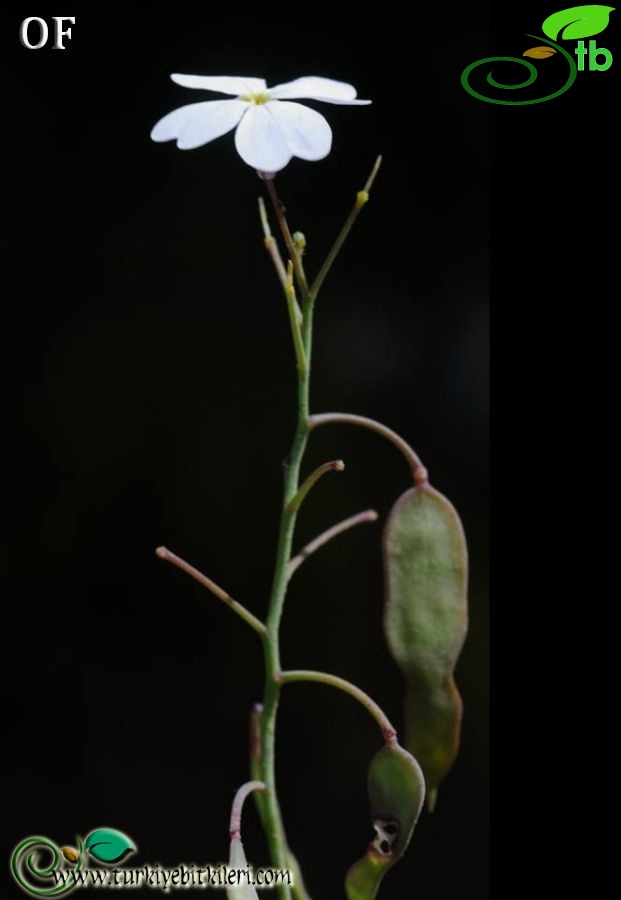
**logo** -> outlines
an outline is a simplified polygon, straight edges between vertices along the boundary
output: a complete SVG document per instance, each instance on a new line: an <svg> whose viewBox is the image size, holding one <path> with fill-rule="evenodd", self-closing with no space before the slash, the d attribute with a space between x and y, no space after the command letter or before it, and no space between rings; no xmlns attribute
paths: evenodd
<svg viewBox="0 0 621 900"><path fill-rule="evenodd" d="M13 877L23 890L35 896L55 896L72 890L82 882L77 874L82 872L88 857L109 866L122 860L138 849L126 834L115 829L99 828L90 832L85 839L76 837L77 847L68 846L58 847L50 838L35 836L25 838L13 851L10 864Z"/></svg>
<svg viewBox="0 0 621 900"><path fill-rule="evenodd" d="M502 105L528 105L553 99L567 91L573 84L579 71L585 71L587 59L589 71L607 71L613 62L612 52L602 46L598 47L596 40L589 40L587 47L583 38L591 38L605 30L609 22L609 15L616 8L600 5L585 5L562 10L547 17L541 26L546 38L530 35L526 36L543 44L526 50L522 55L537 60L562 59L569 65L569 73L564 84L558 89L542 97L522 100L508 100L486 96L470 85L470 76L477 67L491 63L510 62L526 67L529 73L525 80L516 84L504 84L494 78L491 69L487 75L487 81L492 87L503 90L514 90L527 87L535 82L538 76L538 69L528 60L517 57L488 57L472 63L462 71L461 82L466 91L475 97L486 102ZM572 53L556 42L561 39L566 41L580 39Z"/></svg>
<svg viewBox="0 0 621 900"><path fill-rule="evenodd" d="M114 890L142 888L156 890L168 895L171 890L236 888L235 895L244 896L257 895L250 887L270 888L294 884L293 873L288 869L277 869L270 867L255 867L243 861L243 867L231 851L230 863L205 863L201 865L181 863L171 868L155 863L142 863L134 867L117 865L138 851L136 845L125 833L113 828L97 828L89 833L86 838L76 837L76 846L59 846L47 837L31 836L24 839L15 848L11 856L10 867L14 880L25 893L35 897L59 896L81 888L110 889Z"/></svg>

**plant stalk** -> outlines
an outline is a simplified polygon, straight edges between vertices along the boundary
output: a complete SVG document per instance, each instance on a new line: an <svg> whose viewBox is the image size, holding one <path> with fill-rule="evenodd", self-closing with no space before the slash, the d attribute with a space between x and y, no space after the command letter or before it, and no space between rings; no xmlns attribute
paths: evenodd
<svg viewBox="0 0 621 900"><path fill-rule="evenodd" d="M391 744L396 741L397 731L379 705L368 695L354 684L340 677L327 673L308 670L292 670L281 673L281 683L308 682L322 683L338 689L350 695L360 703L374 719L379 727L386 743Z"/></svg>
<svg viewBox="0 0 621 900"><path fill-rule="evenodd" d="M265 797L266 836L274 868L285 868L287 864L286 843L276 791L275 768L275 743L276 721L281 689L280 678L281 667L279 639L279 629L290 573L289 564L298 509L292 502L300 488L300 470L309 435L309 395L311 364L313 305L299 254L292 254L301 296L303 317L301 333L306 366L297 369L297 421L291 450L285 466L283 500L274 573L266 625L267 631L264 639L266 683L261 720L261 775L267 789ZM268 182L269 191L282 233L291 241L289 228L284 215L284 210L272 183ZM290 886L283 884L276 887L281 900L291 900Z"/></svg>
<svg viewBox="0 0 621 900"><path fill-rule="evenodd" d="M285 284L297 361L297 421L291 450L285 467L283 499L274 572L264 638L266 682L260 723L261 745L260 776L266 787L264 809L264 825L272 862L275 868L285 868L287 864L287 844L276 791L275 768L275 739L277 715L282 684L279 638L279 628L289 580L296 566L291 566L293 537L300 504L304 496L299 497L301 465L312 426L334 419L330 416L309 417L309 399L314 302L321 287L360 211L366 203L381 161L379 156L363 189L358 193L354 207L312 285L308 283L302 259L303 249L295 241L288 224L284 206L278 195L273 177L264 180L291 263ZM301 301L302 321L297 324L293 305L295 301L293 274L297 283ZM357 689L352 688L351 693L370 710L375 708L373 701ZM291 900L290 885L283 884L276 887L280 900ZM424 471L415 455L410 455L410 462L419 478ZM259 206L265 236L270 232L264 207ZM390 723L385 722L385 739L390 740L394 732ZM347 683L335 677L331 683L343 689ZM379 711L379 722L384 714Z"/></svg>

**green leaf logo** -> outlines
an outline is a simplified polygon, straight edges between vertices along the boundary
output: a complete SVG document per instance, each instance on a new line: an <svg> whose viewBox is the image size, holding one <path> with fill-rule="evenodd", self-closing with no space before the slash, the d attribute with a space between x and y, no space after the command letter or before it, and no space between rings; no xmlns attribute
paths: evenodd
<svg viewBox="0 0 621 900"><path fill-rule="evenodd" d="M542 28L545 34L553 40L560 38L568 40L579 39L596 35L605 30L609 22L609 14L616 8L600 5L585 5L562 10L548 17L543 23Z"/></svg>
<svg viewBox="0 0 621 900"><path fill-rule="evenodd" d="M115 829L101 828L90 832L85 841L85 847L96 860L107 863L117 862L129 852L133 852L137 849L130 838L123 833Z"/></svg>

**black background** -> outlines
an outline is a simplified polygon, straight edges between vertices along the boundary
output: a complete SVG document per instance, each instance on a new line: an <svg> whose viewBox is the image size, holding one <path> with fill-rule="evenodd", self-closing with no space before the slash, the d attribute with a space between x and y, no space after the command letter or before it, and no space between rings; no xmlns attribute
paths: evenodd
<svg viewBox="0 0 621 900"><path fill-rule="evenodd" d="M273 84L310 73L352 81L371 108L318 106L334 128L333 152L319 164L294 160L277 179L293 225L307 233L310 270L328 248L378 152L385 162L373 194L319 299L311 407L352 411L381 419L412 441L430 470L431 480L460 510L471 551L470 633L456 674L465 705L463 747L433 816L423 815L408 855L385 880L382 897L485 899L488 895L488 300L490 268L496 329L496 407L508 453L496 467L508 479L495 542L507 564L496 576L499 669L521 685L510 713L510 741L531 746L528 709L539 695L526 687L548 597L543 586L508 601L509 588L533 565L548 518L533 514L528 495L542 468L554 483L556 461L576 419L579 360L599 294L582 292L579 275L594 283L593 257L609 235L593 206L608 201L613 73L581 73L572 90L550 102L519 108L487 105L464 92L459 79L464 66L486 55L520 55L550 9L509 4L491 19L487 5L406 13L395 4L344 10L319 4L258 9L178 3L164 12L73 8L77 20L68 51L27 51L18 44L19 22L39 10L24 6L3 17L6 175L8 194L5 324L8 518L6 616L6 856L24 835L45 834L62 844L102 824L123 829L139 844L133 863L225 860L230 799L247 774L247 715L262 693L262 662L257 637L194 582L157 560L152 550L162 542L202 568L260 616L265 612L279 512L282 471L294 424L293 366L284 305L262 244L255 206L261 183L237 155L230 135L190 153L149 141L149 130L164 113L200 97L169 82L169 72L261 75ZM295 685L283 695L278 736L279 789L287 828L313 897L340 897L345 869L361 855L369 836L365 770L378 744L375 728L355 702L322 686ZM403 685L382 643L380 524L342 536L305 565L293 582L283 624L283 665L330 670L360 684L399 722ZM407 468L392 447L368 433L336 426L314 434L304 467L343 456L347 471L324 481L304 505L297 546L334 521L370 506L385 514L407 483ZM251 807L244 828L248 855L259 864L268 859ZM526 779L521 768L505 797L523 807ZM526 524L509 548L504 539L520 510ZM494 704L502 719L508 704L501 677ZM554 83L553 60L538 64L544 86ZM614 22L598 42L614 50Z"/></svg>

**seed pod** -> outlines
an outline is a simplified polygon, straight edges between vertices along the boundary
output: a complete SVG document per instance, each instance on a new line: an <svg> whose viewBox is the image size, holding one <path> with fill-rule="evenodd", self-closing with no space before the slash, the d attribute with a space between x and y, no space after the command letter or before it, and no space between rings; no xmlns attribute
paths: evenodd
<svg viewBox="0 0 621 900"><path fill-rule="evenodd" d="M374 900L381 881L385 873L400 859L407 847L424 801L425 785L423 774L416 760L405 750L397 744L383 746L370 763L368 775L368 788L375 838L368 847L365 855L348 870L345 883L347 900Z"/></svg>
<svg viewBox="0 0 621 900"><path fill-rule="evenodd" d="M444 496L425 482L403 494L395 504L387 520L383 537L386 596L384 623L389 649L405 678L407 687L405 706L405 746L419 761L426 779L428 808L433 810L438 786L450 769L458 752L462 711L461 699L453 679L453 672L464 641L467 627L467 551L462 525L454 508Z"/></svg>
<svg viewBox="0 0 621 900"><path fill-rule="evenodd" d="M80 855L79 851L75 848L70 846L65 846L60 849L65 859L70 862L75 862L79 860Z"/></svg>

